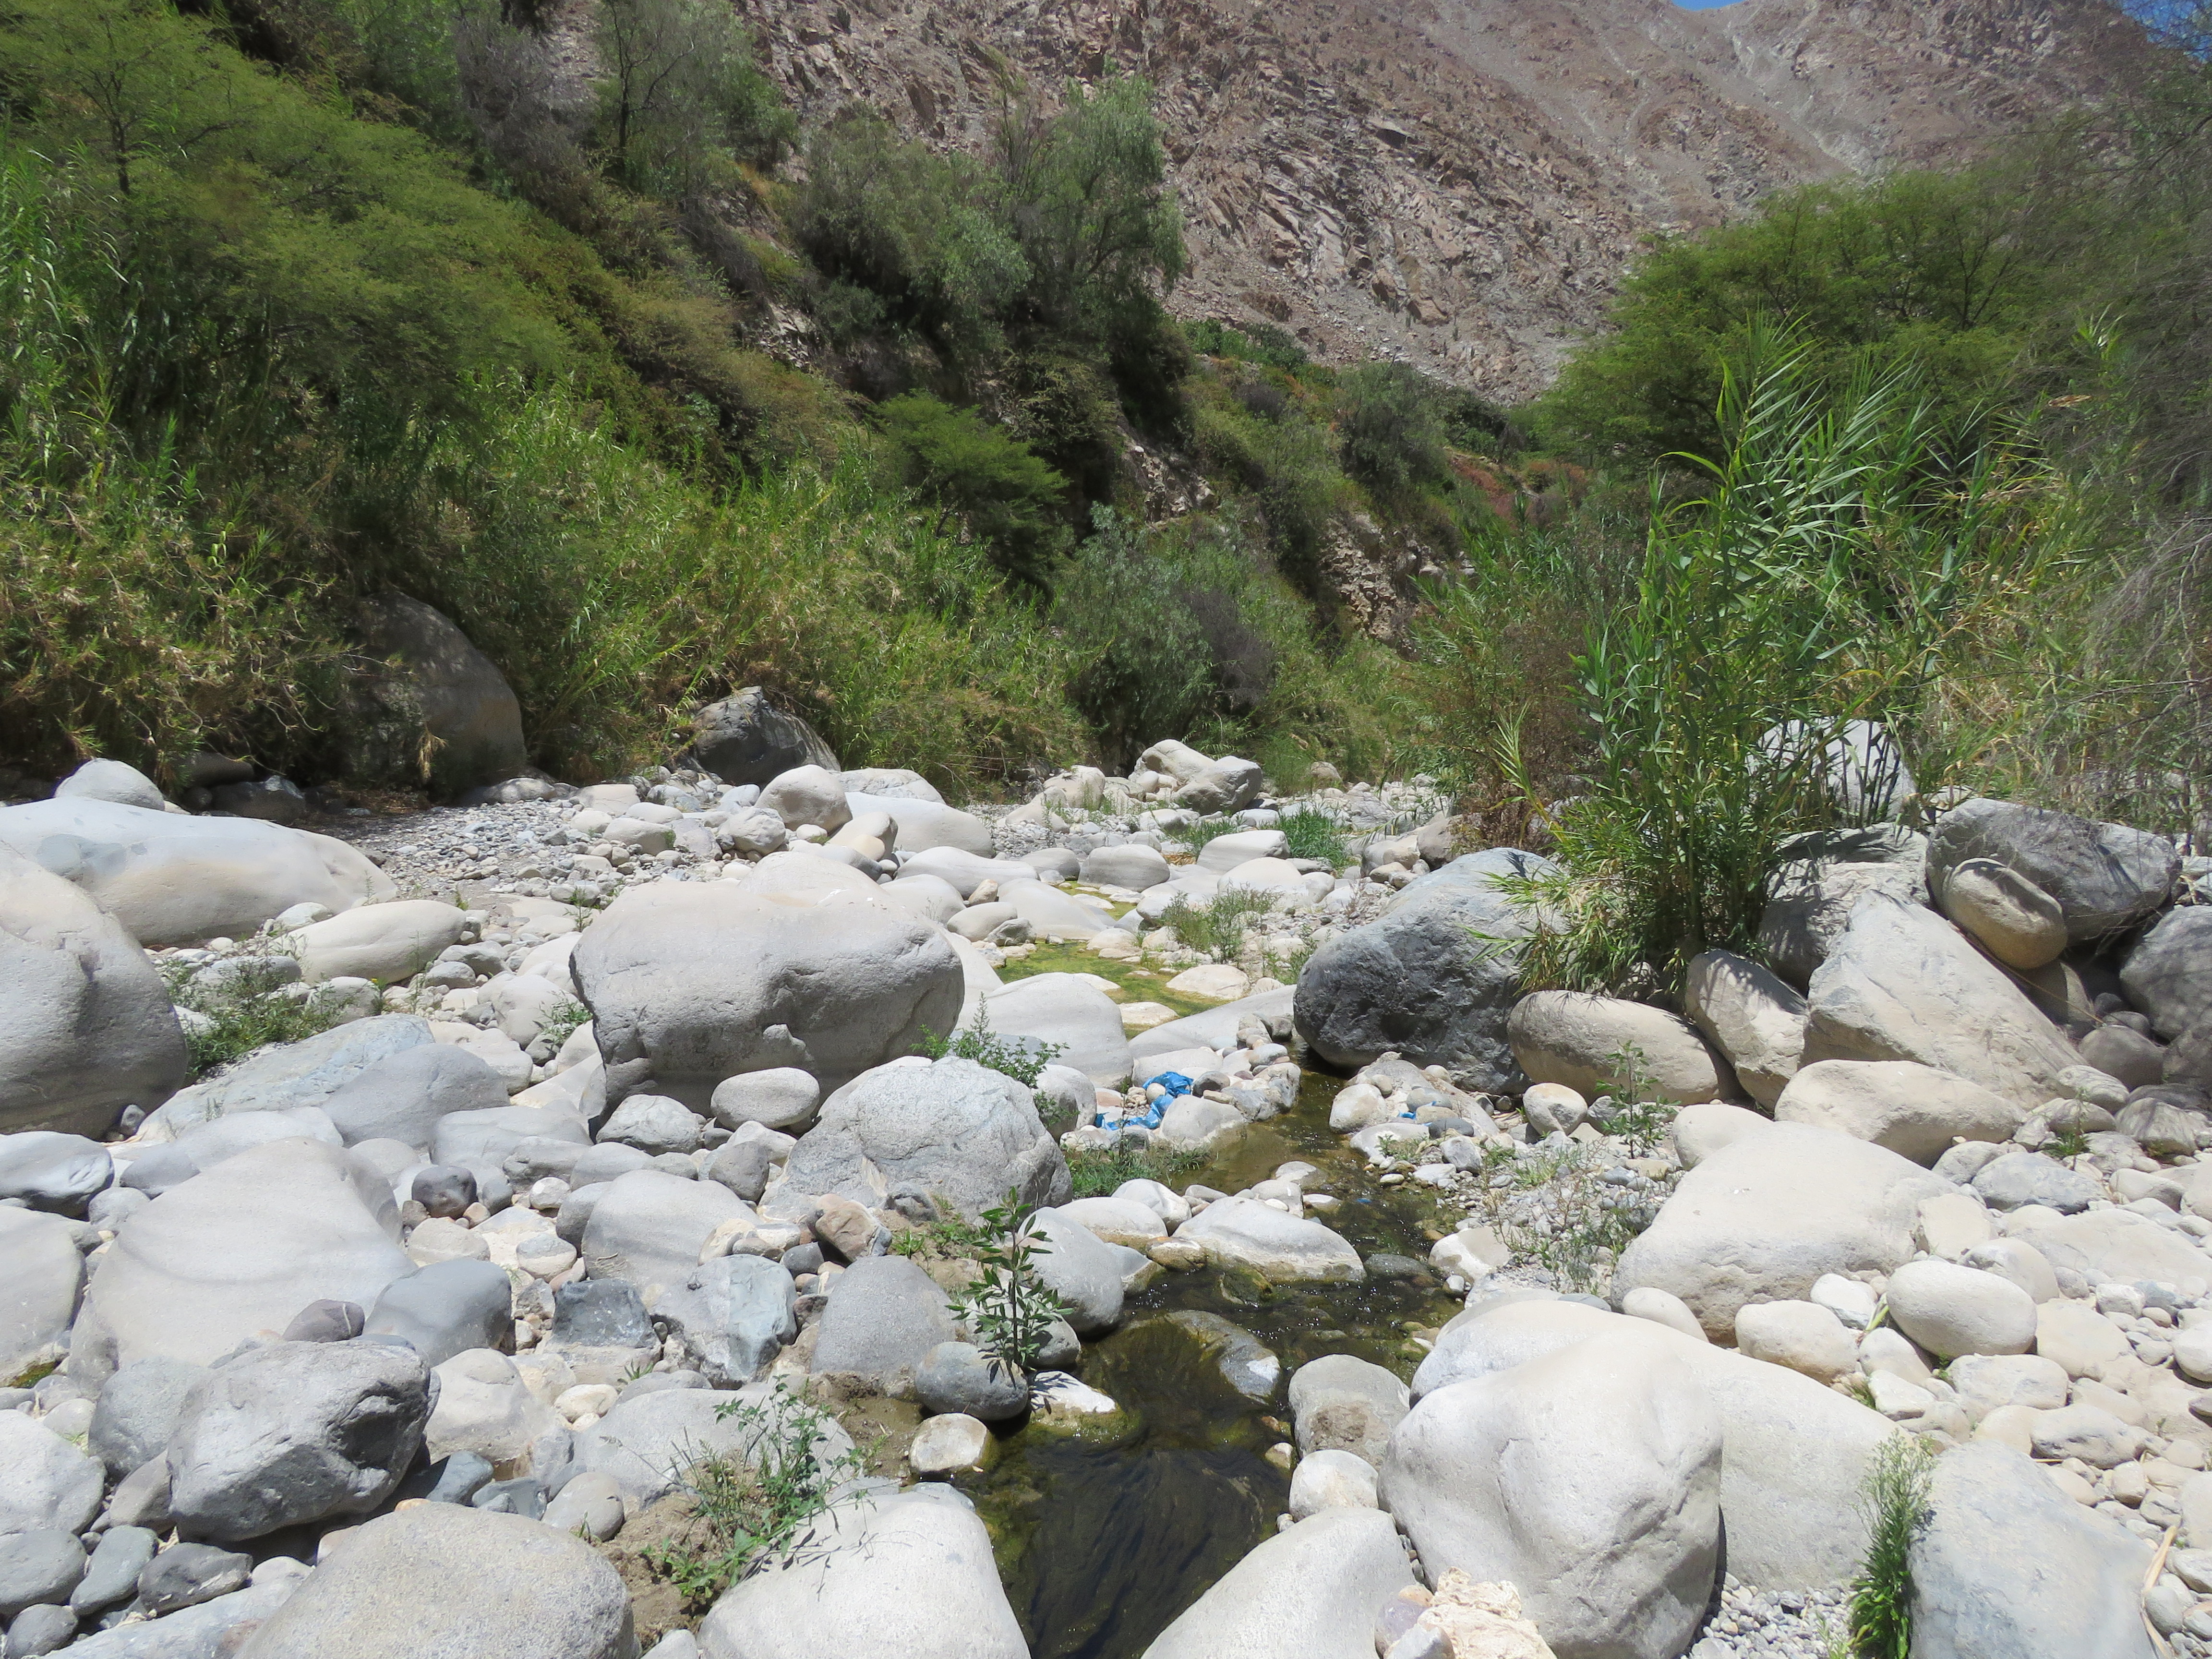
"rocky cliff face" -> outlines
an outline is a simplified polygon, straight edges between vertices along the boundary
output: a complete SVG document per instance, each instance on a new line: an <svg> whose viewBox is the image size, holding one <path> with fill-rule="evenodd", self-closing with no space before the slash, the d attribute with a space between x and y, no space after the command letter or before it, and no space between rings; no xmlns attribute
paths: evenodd
<svg viewBox="0 0 2212 1659"><path fill-rule="evenodd" d="M1153 81L1188 224L1192 270L1173 300L1179 313L1283 325L1323 357L1398 355L1450 379L1508 398L1537 390L1576 331L1589 325L1639 240L1655 229L1712 222L1780 185L1951 155L2114 85L2146 52L2136 29L2104 0L1756 0L1694 14L1650 0L741 0L791 98L811 118L860 98L948 146L980 143L1006 88L1024 81L1041 93L1115 64Z"/></svg>

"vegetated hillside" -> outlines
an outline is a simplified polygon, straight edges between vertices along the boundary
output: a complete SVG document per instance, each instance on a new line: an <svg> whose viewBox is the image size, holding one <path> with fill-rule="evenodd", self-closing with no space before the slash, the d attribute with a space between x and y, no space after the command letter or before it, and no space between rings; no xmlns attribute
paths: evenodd
<svg viewBox="0 0 2212 1659"><path fill-rule="evenodd" d="M806 119L858 100L941 145L980 149L1006 88L1018 76L1043 89L1113 64L1150 79L1187 221L1191 266L1173 301L1178 314L1281 325L1332 362L1389 354L1496 398L1525 398L1546 385L1573 335L1595 325L1618 277L1649 232L1715 222L1779 186L1890 166L1960 161L1978 142L2102 94L2140 73L2147 49L2136 25L2103 0L1960 0L1932 8L1895 0L1757 0L1696 13L1662 0L1423 0L1401 7L1333 0L1127 0L1005 7L973 0L744 0L774 74Z"/></svg>

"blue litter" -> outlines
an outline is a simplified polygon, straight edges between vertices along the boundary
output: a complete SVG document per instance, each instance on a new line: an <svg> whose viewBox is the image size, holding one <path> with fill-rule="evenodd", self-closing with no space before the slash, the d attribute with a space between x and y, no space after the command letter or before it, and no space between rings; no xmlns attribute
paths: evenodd
<svg viewBox="0 0 2212 1659"><path fill-rule="evenodd" d="M1159 1074L1150 1081L1162 1085L1164 1091L1158 1098L1151 1101L1145 1111L1139 1114L1125 1114L1119 1121L1120 1125L1139 1124L1149 1129L1158 1129L1167 1108L1176 1097L1191 1092L1195 1080L1184 1074L1171 1072ZM1103 1127L1105 1121L1103 1112L1095 1115L1094 1124Z"/></svg>

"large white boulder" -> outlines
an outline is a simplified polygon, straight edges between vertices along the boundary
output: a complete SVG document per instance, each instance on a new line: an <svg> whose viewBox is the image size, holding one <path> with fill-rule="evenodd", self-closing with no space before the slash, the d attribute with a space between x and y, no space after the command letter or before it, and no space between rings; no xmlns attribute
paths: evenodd
<svg viewBox="0 0 2212 1659"><path fill-rule="evenodd" d="M397 896L392 880L357 850L337 840L252 818L189 816L75 796L0 808L0 843L82 888L143 946L155 947L195 943L215 936L250 937L264 922L296 904L312 902L334 912Z"/></svg>
<svg viewBox="0 0 2212 1659"><path fill-rule="evenodd" d="M375 1171L343 1150L317 1140L296 1138L252 1147L171 1189L126 1220L94 1274L71 1342L70 1371L82 1383L95 1384L118 1366L155 1355L205 1364L260 1331L282 1332L309 1302L327 1298L372 1308L386 1286L416 1267L398 1243L398 1218L391 1190Z"/></svg>
<svg viewBox="0 0 2212 1659"><path fill-rule="evenodd" d="M938 801L853 789L848 781L856 775L848 773L847 799L849 810L856 814L878 811L890 816L896 826L896 845L902 852L914 853L936 848L949 848L981 857L990 858L994 848L990 825L971 814Z"/></svg>
<svg viewBox="0 0 2212 1659"><path fill-rule="evenodd" d="M1382 1500L1415 1547L1431 1581L1456 1568L1479 1582L1507 1581L1521 1588L1528 1611L1560 1659L1675 1659L1696 1636L1719 1571L1723 1425L1711 1395L1673 1346L1680 1339L1644 1321L1633 1331L1612 1331L1498 1371L1425 1393L1393 1433L1382 1472Z"/></svg>
<svg viewBox="0 0 2212 1659"><path fill-rule="evenodd" d="M1172 1622L1146 1649L1142 1659L1372 1659L1376 1617L1383 1602L1413 1580L1391 1517L1372 1508L1328 1508L1264 1540Z"/></svg>
<svg viewBox="0 0 2212 1659"><path fill-rule="evenodd" d="M469 914L448 903L421 899L367 904L298 930L285 938L284 948L300 961L303 978L318 981L347 975L388 983L412 977L437 958L441 951L459 942L470 924Z"/></svg>
<svg viewBox="0 0 2212 1659"><path fill-rule="evenodd" d="M950 1032L963 1000L960 963L939 930L912 915L872 906L810 903L744 891L728 884L669 884L629 888L609 906L575 950L574 973L591 1012L612 1101L646 1085L703 1112L721 1080L743 1072L797 1065L830 1087L919 1047L924 1028Z"/></svg>
<svg viewBox="0 0 2212 1659"><path fill-rule="evenodd" d="M46 1128L100 1137L112 1127L123 1106L134 1103L151 1111L190 1075L186 1045L164 985L135 940L82 889L9 847L0 846L0 979L8 990L0 1002L0 1132Z"/></svg>
<svg viewBox="0 0 2212 1659"><path fill-rule="evenodd" d="M1355 1282L1364 1279L1366 1271L1356 1249L1340 1236L1317 1221L1297 1217L1249 1198L1217 1200L1178 1230L1177 1238L1204 1248L1210 1267L1246 1268L1274 1283L1318 1282Z"/></svg>
<svg viewBox="0 0 2212 1659"><path fill-rule="evenodd" d="M1730 952L1713 951L1700 954L1687 965L1684 1010L1713 1048L1728 1060L1744 1091L1770 1110L1799 1067L1807 1014L1804 998L1766 969Z"/></svg>
<svg viewBox="0 0 2212 1659"><path fill-rule="evenodd" d="M1803 1060L1807 1066L1824 1060L1911 1060L1966 1079L2030 1111L2054 1096L2069 1096L2060 1078L2080 1058L2047 1018L1953 926L1931 911L1875 894L1861 898L1835 951L1812 976Z"/></svg>
<svg viewBox="0 0 2212 1659"><path fill-rule="evenodd" d="M1958 1140L2006 1142L2026 1116L2014 1103L1966 1079L1912 1061L1824 1060L1806 1066L1791 1079L1773 1105L1776 1121L1830 1129L1881 1146L1922 1164L1932 1164Z"/></svg>
<svg viewBox="0 0 2212 1659"><path fill-rule="evenodd" d="M1522 998L1513 1007L1507 1024L1514 1057L1531 1081L1564 1084L1588 1096L1622 1092L1638 1082L1643 1085L1637 1097L1688 1103L1725 1099L1735 1092L1735 1081L1728 1064L1685 1018L1643 1004L1577 992L1540 991Z"/></svg>
<svg viewBox="0 0 2212 1659"><path fill-rule="evenodd" d="M1120 1006L1086 975L1054 973L1018 978L985 996L981 1011L995 1036L1033 1039L1061 1048L1055 1060L1083 1073L1099 1086L1119 1088L1128 1083L1131 1067L1130 1045L1121 1021Z"/></svg>
<svg viewBox="0 0 2212 1659"><path fill-rule="evenodd" d="M757 804L761 809L775 813L789 829L812 823L831 833L842 828L853 817L840 775L817 765L805 765L781 773L763 787Z"/></svg>
<svg viewBox="0 0 2212 1659"><path fill-rule="evenodd" d="M1912 1256L1918 1201L1955 1188L1895 1152L1832 1131L1782 1123L1723 1147L1686 1176L1650 1226L1623 1252L1614 1279L1620 1291L1650 1285L1680 1297L1715 1341L1732 1340L1737 1310L1749 1302L1806 1298L1821 1275L1893 1271Z"/></svg>

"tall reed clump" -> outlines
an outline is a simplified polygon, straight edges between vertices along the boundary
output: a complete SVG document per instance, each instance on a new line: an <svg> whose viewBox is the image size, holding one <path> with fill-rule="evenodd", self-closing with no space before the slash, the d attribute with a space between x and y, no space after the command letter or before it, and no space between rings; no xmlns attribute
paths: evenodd
<svg viewBox="0 0 2212 1659"><path fill-rule="evenodd" d="M1621 611L1597 620L1576 664L1579 700L1594 738L1588 790L1547 808L1559 869L1514 884L1544 920L1525 950L1529 981L1591 988L1672 981L1700 951L1752 945L1784 836L1880 813L1897 792L1879 777L1845 787L1837 771L1854 721L1909 722L1926 692L1985 624L2031 587L2053 544L2054 527L2039 507L2051 482L2045 471L1996 421L1939 421L1913 373L1862 367L1839 385L1826 378L1787 333L1765 330L1726 384L1719 412L1727 445L1719 461L1674 457L1703 470L1708 488L1692 499L1667 503L1655 483L1651 525L1632 594ZM1496 734L1502 769L1526 778L1510 722Z"/></svg>

